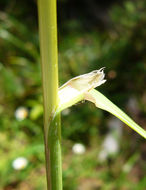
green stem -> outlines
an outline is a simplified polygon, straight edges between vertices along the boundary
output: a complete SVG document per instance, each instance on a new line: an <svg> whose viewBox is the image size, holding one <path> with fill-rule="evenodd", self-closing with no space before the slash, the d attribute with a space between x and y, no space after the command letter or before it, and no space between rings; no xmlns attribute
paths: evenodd
<svg viewBox="0 0 146 190"><path fill-rule="evenodd" d="M48 190L62 190L62 177L61 154L61 141L60 118L60 114L55 114L58 104L58 63L57 40L57 27L56 4L56 0L38 0L38 10L39 22L40 44L41 57L42 75L43 88L44 110L44 128L45 148L46 164L47 182Z"/></svg>

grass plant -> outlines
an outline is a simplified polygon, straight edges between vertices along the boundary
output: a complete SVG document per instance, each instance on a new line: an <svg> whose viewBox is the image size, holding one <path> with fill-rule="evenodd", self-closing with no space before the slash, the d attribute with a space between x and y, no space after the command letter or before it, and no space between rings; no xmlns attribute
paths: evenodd
<svg viewBox="0 0 146 190"><path fill-rule="evenodd" d="M146 138L146 132L131 119L122 111L105 97L100 93L93 89L105 82L104 77L103 69L97 70L90 73L79 76L74 78L70 80L61 87L58 94L58 64L57 41L57 27L56 4L56 0L38 0L39 25L40 37L41 62L42 68L42 73L44 108L44 130L45 144L46 166L48 190L62 190L62 177L61 154L61 133L60 116L60 112L64 109L75 104L83 99L88 100L94 103L97 107L105 110L115 115L116 116L145 138Z"/></svg>
<svg viewBox="0 0 146 190"><path fill-rule="evenodd" d="M61 144L60 117L59 113L55 116L55 110L57 109L58 101L58 64L57 41L57 33L56 4L56 0L38 0L38 8L39 22L40 44L41 57L42 75L43 90L44 110L44 130L45 146L46 164L47 182L48 186L48 190L62 190L62 179L61 156Z"/></svg>

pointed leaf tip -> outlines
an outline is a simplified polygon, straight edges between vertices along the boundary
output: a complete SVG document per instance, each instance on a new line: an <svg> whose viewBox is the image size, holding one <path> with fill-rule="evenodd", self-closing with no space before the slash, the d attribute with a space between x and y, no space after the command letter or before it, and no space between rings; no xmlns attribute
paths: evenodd
<svg viewBox="0 0 146 190"><path fill-rule="evenodd" d="M114 104L107 98L101 93L94 89L93 89L87 93L85 99L94 103L96 106L97 107L104 110L109 112L117 117L130 127L138 133L145 138L146 138L146 131L133 121L130 117Z"/></svg>

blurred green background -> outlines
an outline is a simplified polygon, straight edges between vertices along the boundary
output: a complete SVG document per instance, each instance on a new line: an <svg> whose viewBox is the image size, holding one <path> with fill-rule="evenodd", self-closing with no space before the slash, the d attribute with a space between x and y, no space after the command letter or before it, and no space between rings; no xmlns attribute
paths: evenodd
<svg viewBox="0 0 146 190"><path fill-rule="evenodd" d="M138 123L146 129L146 43L146 0L126 0L120 1L112 0L108 1L84 0L58 0L58 32L59 54L59 73L60 85L73 77L102 67L106 67L105 71L107 82L98 89L100 91L126 112ZM46 189L45 168L43 137L43 120L42 97L40 64L38 30L37 13L37 5L35 0L1 0L0 3L0 107L0 190L39 190ZM146 179L144 172L146 168L145 161L145 140L113 116L96 108L91 103L81 103L62 112L62 136L63 178L64 190L144 190L146 186Z"/></svg>

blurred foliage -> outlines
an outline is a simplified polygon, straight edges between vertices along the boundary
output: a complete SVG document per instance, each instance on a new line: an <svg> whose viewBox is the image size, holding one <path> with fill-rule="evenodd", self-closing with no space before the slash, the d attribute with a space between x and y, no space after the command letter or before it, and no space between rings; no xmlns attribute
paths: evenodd
<svg viewBox="0 0 146 190"><path fill-rule="evenodd" d="M106 66L105 70L107 82L99 88L105 95L120 107L127 109L127 112L141 125L146 129L146 93L145 89L146 71L146 56L145 52L146 30L146 2L142 0L128 1L124 1L120 4L110 1L98 4L96 1L78 1L60 0L58 3L59 8L58 12L59 26L59 67L60 85L72 77L78 75ZM44 161L43 132L43 118L42 99L41 78L38 35L37 26L37 16L36 1L14 1L2 0L0 4L3 8L0 14L0 89L1 87L0 99L0 189L8 190L17 189L34 189L38 190L46 188ZM71 190L79 189L90 190L94 189L109 190L117 189L124 190L143 190L146 183L144 176L144 140L134 132L124 126L120 151L115 157L109 158L103 163L99 163L98 156L102 142L109 129L108 128L109 114L96 109L94 105L78 103L78 105L63 111L62 116L63 161L63 170L64 190L70 189ZM12 161L21 156L28 158L28 165L24 170L16 171L12 166ZM87 151L84 155L76 155L71 151L72 145L77 142L83 143L86 147ZM22 107L27 108L28 114L23 118L19 118L16 114L16 110ZM128 109L128 101L134 98L137 104L136 110ZM129 170L123 170L128 166Z"/></svg>

